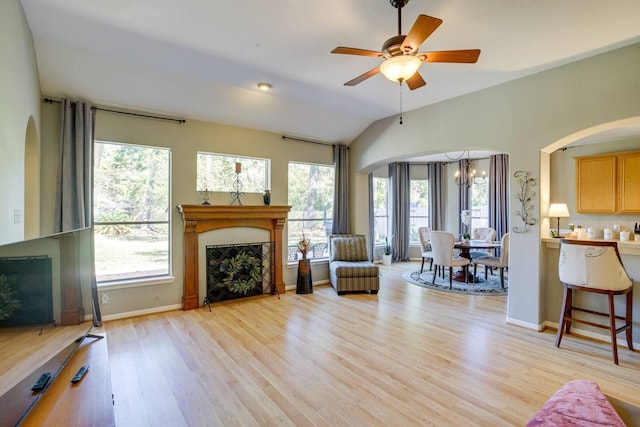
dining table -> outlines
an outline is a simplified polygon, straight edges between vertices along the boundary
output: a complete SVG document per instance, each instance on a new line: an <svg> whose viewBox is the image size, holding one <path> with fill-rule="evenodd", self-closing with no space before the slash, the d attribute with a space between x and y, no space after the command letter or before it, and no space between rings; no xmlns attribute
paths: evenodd
<svg viewBox="0 0 640 427"><path fill-rule="evenodd" d="M481 240L468 240L466 241L459 241L454 244L454 248L460 250L460 256L468 259L472 262L471 250L481 250L494 249L500 248L501 244L498 242L489 242ZM464 273L465 269L463 267L459 272L454 275L453 280L460 282L466 282ZM482 280L475 276L469 271L468 272L469 278L468 283L477 283Z"/></svg>

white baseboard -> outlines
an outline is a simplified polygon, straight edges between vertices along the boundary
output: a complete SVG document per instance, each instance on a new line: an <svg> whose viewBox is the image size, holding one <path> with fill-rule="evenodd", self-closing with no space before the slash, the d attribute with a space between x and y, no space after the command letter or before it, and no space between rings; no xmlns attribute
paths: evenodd
<svg viewBox="0 0 640 427"><path fill-rule="evenodd" d="M507 323L539 331L543 331L548 328L558 330L558 322L545 321L540 325L531 324L513 319L507 318ZM573 324L571 330L573 334L592 339L609 343L611 342L610 335L596 332L579 328L574 325ZM617 342L619 346L627 347L626 337L620 338L618 335ZM634 349L640 347L640 344L633 342Z"/></svg>
<svg viewBox="0 0 640 427"><path fill-rule="evenodd" d="M544 323L541 325L534 324L527 322L522 321L520 320L507 317L506 319L506 323L509 324L521 327L528 329L539 331L541 331L545 329Z"/></svg>
<svg viewBox="0 0 640 427"><path fill-rule="evenodd" d="M159 313L169 311L177 310L182 308L182 304L167 305L169 306L156 307L148 309L138 310L102 316L102 320L105 321L116 320L126 318L141 316L143 315Z"/></svg>

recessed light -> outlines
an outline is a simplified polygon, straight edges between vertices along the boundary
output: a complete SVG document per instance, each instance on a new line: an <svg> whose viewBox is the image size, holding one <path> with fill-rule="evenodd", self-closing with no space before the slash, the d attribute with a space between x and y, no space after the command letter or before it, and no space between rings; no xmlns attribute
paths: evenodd
<svg viewBox="0 0 640 427"><path fill-rule="evenodd" d="M271 88L272 87L271 84L264 82L257 84L258 88L263 91L269 91Z"/></svg>

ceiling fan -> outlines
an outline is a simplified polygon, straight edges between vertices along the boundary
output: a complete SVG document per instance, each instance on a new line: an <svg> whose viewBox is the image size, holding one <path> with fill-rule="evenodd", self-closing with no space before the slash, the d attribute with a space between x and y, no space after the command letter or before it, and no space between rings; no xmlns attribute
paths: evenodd
<svg viewBox="0 0 640 427"><path fill-rule="evenodd" d="M422 62L469 63L477 62L481 49L474 49L427 52L417 52L420 46L442 23L442 19L420 14L407 35L402 35L401 26L401 10L410 0L390 0L391 5L398 9L398 35L390 38L384 42L381 51L377 51L340 46L335 48L331 53L376 57L386 59L380 65L345 83L344 86L354 86L371 77L381 72L389 79L400 83L405 82L412 91L427 84L419 73L418 70Z"/></svg>

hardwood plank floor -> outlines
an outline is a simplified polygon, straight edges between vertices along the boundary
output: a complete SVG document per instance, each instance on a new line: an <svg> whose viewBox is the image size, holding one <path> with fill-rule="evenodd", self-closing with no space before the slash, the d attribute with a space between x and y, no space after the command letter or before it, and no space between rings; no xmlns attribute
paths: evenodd
<svg viewBox="0 0 640 427"><path fill-rule="evenodd" d="M412 426L523 426L556 390L572 379L588 379L597 382L604 393L635 405L640 405L640 354L620 347L620 366L613 365L609 344L566 335L559 350L554 347L555 331L537 332L506 324L506 297L457 295L429 290L402 281L402 273L420 264L400 263L381 268L381 288L378 295L358 294L338 296L330 286L315 286L313 294L298 295L290 290L279 298L268 296L214 305L211 312L206 309L171 312L106 322L117 426Z"/></svg>

